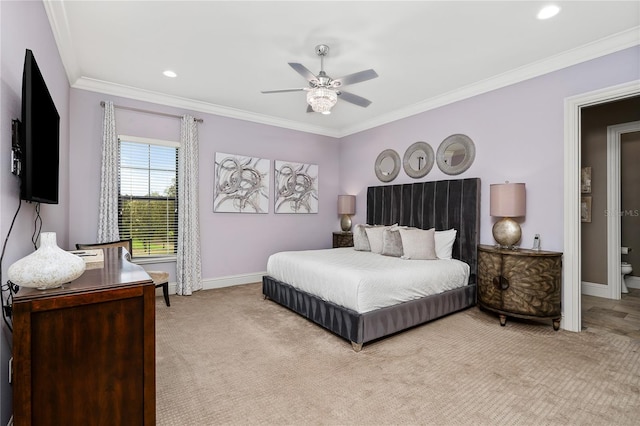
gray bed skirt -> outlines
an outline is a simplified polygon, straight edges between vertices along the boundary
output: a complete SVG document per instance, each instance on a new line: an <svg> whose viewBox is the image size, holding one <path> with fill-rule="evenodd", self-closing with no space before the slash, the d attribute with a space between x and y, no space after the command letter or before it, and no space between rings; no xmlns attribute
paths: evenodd
<svg viewBox="0 0 640 426"><path fill-rule="evenodd" d="M441 317L460 310L473 306L476 300L476 285L472 284L457 289L361 314L326 301L267 276L263 276L263 292L264 296L288 308L340 336L352 342L354 349L359 350L362 344Z"/></svg>

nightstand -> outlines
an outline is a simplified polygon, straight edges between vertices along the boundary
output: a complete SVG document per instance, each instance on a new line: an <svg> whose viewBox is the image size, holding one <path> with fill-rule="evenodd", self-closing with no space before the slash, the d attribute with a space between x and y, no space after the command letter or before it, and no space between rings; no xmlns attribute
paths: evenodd
<svg viewBox="0 0 640 426"><path fill-rule="evenodd" d="M478 303L481 308L494 312L499 315L501 325L505 326L507 316L529 319L552 319L554 331L559 329L561 314L561 272L562 253L547 251L538 251L526 249L510 250L487 245L479 245L478 250Z"/></svg>
<svg viewBox="0 0 640 426"><path fill-rule="evenodd" d="M348 247L354 247L353 238L353 232L333 232L333 248Z"/></svg>

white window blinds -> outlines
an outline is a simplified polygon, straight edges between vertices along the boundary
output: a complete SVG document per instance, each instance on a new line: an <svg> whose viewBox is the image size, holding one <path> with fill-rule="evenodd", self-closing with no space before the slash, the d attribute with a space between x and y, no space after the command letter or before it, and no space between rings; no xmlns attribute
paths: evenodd
<svg viewBox="0 0 640 426"><path fill-rule="evenodd" d="M121 239L132 239L132 254L133 258L174 256L177 248L178 199L177 188L177 144L131 137L120 136L119 141L120 156L119 177L119 228Z"/></svg>

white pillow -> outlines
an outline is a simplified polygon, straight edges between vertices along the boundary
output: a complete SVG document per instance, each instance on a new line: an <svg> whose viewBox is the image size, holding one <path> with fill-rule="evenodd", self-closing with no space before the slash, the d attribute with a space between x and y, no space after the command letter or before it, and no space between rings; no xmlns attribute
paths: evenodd
<svg viewBox="0 0 640 426"><path fill-rule="evenodd" d="M370 251L374 253L381 254L383 250L383 233L385 229L394 229L398 227L398 223L391 225L387 226L383 225L365 225L365 229L368 239L370 247Z"/></svg>
<svg viewBox="0 0 640 426"><path fill-rule="evenodd" d="M371 251L371 252L375 253L380 254L382 253L383 245L383 231L388 228L385 226L376 226L374 227L365 227L365 229L368 239Z"/></svg>
<svg viewBox="0 0 640 426"><path fill-rule="evenodd" d="M453 245L455 241L457 230L455 229L450 229L443 231L435 231L434 240L435 238L435 248L436 254L439 259L452 259L452 253Z"/></svg>
<svg viewBox="0 0 640 426"><path fill-rule="evenodd" d="M437 259L435 248L435 237L434 239L435 230L432 228L428 230L414 229L406 229L400 228L399 230L402 241L403 251L402 259L429 260L433 260Z"/></svg>
<svg viewBox="0 0 640 426"><path fill-rule="evenodd" d="M369 225L356 224L353 230L354 250L361 251L371 251L371 250L367 234L366 233L366 229Z"/></svg>
<svg viewBox="0 0 640 426"><path fill-rule="evenodd" d="M384 229L383 234L383 246L381 254L387 256L398 257L402 257L403 253L402 242L401 237L399 233L399 228L395 227Z"/></svg>

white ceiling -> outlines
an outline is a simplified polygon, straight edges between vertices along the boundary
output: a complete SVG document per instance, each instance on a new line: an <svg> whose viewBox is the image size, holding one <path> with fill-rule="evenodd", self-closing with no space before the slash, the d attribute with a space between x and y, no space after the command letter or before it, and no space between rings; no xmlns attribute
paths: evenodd
<svg viewBox="0 0 640 426"><path fill-rule="evenodd" d="M79 88L338 137L362 130L635 45L640 44L640 1L559 1L561 13L545 22L535 18L539 9L549 2L507 1L352 1L58 1L45 1L45 6L71 86ZM331 50L325 61L325 72L334 78L373 67L379 78L349 86L345 90L373 101L366 109L339 100L330 116L306 112L305 92L261 94L261 90L306 87L307 82L286 63L299 62L316 74L320 69L320 60L313 50L317 44L328 44ZM179 75L171 80L161 73L169 68Z"/></svg>

